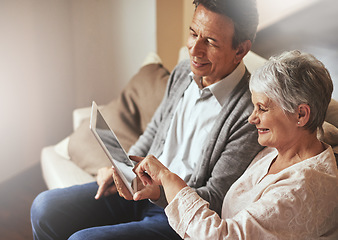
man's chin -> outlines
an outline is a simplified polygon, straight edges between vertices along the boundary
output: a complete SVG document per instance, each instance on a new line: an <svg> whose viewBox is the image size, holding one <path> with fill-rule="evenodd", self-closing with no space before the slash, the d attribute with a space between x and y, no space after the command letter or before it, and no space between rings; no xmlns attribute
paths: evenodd
<svg viewBox="0 0 338 240"><path fill-rule="evenodd" d="M204 70L200 68L195 68L192 64L191 66L191 70L194 74L194 75L199 77L203 77L208 75L208 71Z"/></svg>

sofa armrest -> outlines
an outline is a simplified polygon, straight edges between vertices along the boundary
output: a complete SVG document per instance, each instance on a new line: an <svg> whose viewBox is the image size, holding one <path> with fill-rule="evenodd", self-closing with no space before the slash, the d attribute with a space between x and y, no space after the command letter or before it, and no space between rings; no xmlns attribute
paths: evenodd
<svg viewBox="0 0 338 240"><path fill-rule="evenodd" d="M79 108L74 110L73 113L73 129L74 131L78 128L82 121L90 117L91 109L91 107L86 107L84 108Z"/></svg>
<svg viewBox="0 0 338 240"><path fill-rule="evenodd" d="M75 131L80 125L83 120L90 118L91 111L91 107L85 107L83 108L79 108L74 110L73 113L73 130ZM98 107L100 110L103 106L99 105Z"/></svg>
<svg viewBox="0 0 338 240"><path fill-rule="evenodd" d="M49 146L42 149L41 156L41 165L42 169L43 177L48 188L48 189L61 188L68 187L74 185L87 183L95 181L95 178L80 168L74 163L69 159L66 158L55 151L55 146Z"/></svg>

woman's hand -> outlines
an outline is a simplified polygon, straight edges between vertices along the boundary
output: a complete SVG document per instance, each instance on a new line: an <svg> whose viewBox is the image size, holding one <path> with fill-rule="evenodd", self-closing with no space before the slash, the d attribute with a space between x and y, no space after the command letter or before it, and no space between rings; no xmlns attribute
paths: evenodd
<svg viewBox="0 0 338 240"><path fill-rule="evenodd" d="M146 186L145 189L138 192L134 194L134 200L140 200L137 198L143 199L144 196L151 196L150 199L154 201L153 198L158 199L160 196L160 190L159 185L162 185L164 190L167 201L171 202L172 200L181 189L187 186L185 182L177 175L173 173L167 168L157 159L151 155L145 158L134 156L130 156L131 160L138 162L138 163L133 170L141 180L144 186Z"/></svg>
<svg viewBox="0 0 338 240"><path fill-rule="evenodd" d="M151 186L150 185L146 186L143 185L141 181L138 177L134 178L137 180L135 184L137 184L137 192L132 195L126 187L124 183L118 174L115 168L113 168L113 177L115 185L119 195L127 200L134 200L136 201L145 199L149 199L153 201L155 201L159 199L160 195L160 190L159 186L155 185Z"/></svg>
<svg viewBox="0 0 338 240"><path fill-rule="evenodd" d="M144 186L151 185L162 185L162 177L166 174L170 173L170 171L156 158L152 155L150 155L145 158L136 156L130 156L130 159L134 161L139 162L138 163L134 168L133 170L138 177L139 177L142 182Z"/></svg>

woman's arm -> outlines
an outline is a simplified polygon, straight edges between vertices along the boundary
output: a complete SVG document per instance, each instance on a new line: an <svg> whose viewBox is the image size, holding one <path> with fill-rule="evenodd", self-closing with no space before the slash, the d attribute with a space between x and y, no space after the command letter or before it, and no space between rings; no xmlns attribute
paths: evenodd
<svg viewBox="0 0 338 240"><path fill-rule="evenodd" d="M163 185L169 204L165 210L170 224L173 228L182 238L203 239L264 239L268 238L287 239L303 239L316 238L322 235L338 234L338 230L332 231L335 227L335 209L337 208L336 177L331 175L308 169L309 174L305 174L301 171L295 172L286 178L285 173L274 180L272 184L268 184L258 199L254 201L247 199L239 212L230 218L222 219L216 212L209 209L209 203L201 198L194 190L186 185L183 180L163 166L155 157L149 156L139 163L135 169L136 174L141 178L144 184ZM237 205L240 200L236 199L228 199L227 206ZM244 184L248 179L241 179Z"/></svg>

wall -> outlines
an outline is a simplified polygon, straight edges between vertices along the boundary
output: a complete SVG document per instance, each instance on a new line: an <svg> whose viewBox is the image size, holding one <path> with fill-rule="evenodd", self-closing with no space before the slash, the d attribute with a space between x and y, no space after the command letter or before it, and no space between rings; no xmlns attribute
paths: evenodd
<svg viewBox="0 0 338 240"><path fill-rule="evenodd" d="M177 63L178 57L178 52L181 47L186 45L186 41L189 31L189 27L191 23L194 7L191 0L173 0L169 1L157 0L157 51L162 60L163 64L167 68L171 71Z"/></svg>
<svg viewBox="0 0 338 240"><path fill-rule="evenodd" d="M0 124L0 183L39 161L41 148L56 143L72 132L72 110L77 107L89 106L92 100L96 100L100 104L106 103L116 96L121 89L136 71L149 51L156 51L156 10L156 0L139 1L135 0L0 0L0 7L0 109L1 113Z"/></svg>
<svg viewBox="0 0 338 240"><path fill-rule="evenodd" d="M259 14L259 22L258 31L269 26L278 21L302 9L306 8L306 7L319 1L320 0L257 0L257 7Z"/></svg>
<svg viewBox="0 0 338 240"><path fill-rule="evenodd" d="M71 6L72 12L72 26L73 46L76 53L74 57L74 74L75 88L77 93L76 98L76 106L88 106L93 99L100 103L104 103L110 100L118 94L125 84L138 69L149 51L156 51L156 0L141 1L137 0L116 0L86 1L78 0L72 2Z"/></svg>
<svg viewBox="0 0 338 240"><path fill-rule="evenodd" d="M311 53L323 63L329 71L334 85L334 89L332 95L333 99L338 100L338 70L336 66L338 57L337 42L337 33L335 21L332 21L336 14L338 9L338 2L335 0L257 0L257 4L260 15L259 31L262 31L258 38L263 46L259 48L252 47L254 50L268 58L271 54L277 54L289 49L298 49L302 51ZM272 28L267 28L278 21L281 22Z"/></svg>
<svg viewBox="0 0 338 240"><path fill-rule="evenodd" d="M181 46L185 46L189 32L189 28L193 15L194 9L193 0L173 0L169 1L157 0L157 40L158 52L165 66L170 70L176 65L178 56L178 50ZM257 6L259 14L259 20L258 31L265 28L282 19L320 0L257 0Z"/></svg>
<svg viewBox="0 0 338 240"><path fill-rule="evenodd" d="M177 53L182 43L182 27L183 15L182 0L171 0L169 1L157 0L157 13L156 17L157 25L157 39L158 53L165 67L171 71L176 64L178 55Z"/></svg>

